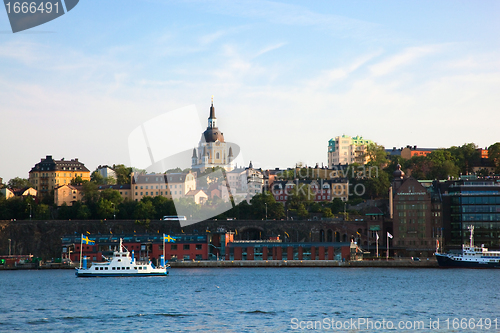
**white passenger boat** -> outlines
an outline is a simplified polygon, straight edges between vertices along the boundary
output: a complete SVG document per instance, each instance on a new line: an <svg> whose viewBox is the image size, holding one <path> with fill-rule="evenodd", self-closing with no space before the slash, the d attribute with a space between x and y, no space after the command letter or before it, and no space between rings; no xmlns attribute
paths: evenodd
<svg viewBox="0 0 500 333"><path fill-rule="evenodd" d="M95 277L140 276L167 276L170 265L166 264L164 259L164 255L161 256L159 267L155 267L150 260L147 262L137 262L134 257L134 250L131 254L122 243L122 239L120 239L118 250L113 252L112 258L103 257L108 260L105 262L92 262L90 268L87 268L86 258L84 258L79 268L77 268L75 273L77 277Z"/></svg>
<svg viewBox="0 0 500 333"><path fill-rule="evenodd" d="M491 251L483 246L479 247L474 245L473 235L474 233L474 225L467 228L471 231L469 245L463 244L461 253L456 254L448 253L435 253L439 266L444 267L482 268L500 268L500 251Z"/></svg>

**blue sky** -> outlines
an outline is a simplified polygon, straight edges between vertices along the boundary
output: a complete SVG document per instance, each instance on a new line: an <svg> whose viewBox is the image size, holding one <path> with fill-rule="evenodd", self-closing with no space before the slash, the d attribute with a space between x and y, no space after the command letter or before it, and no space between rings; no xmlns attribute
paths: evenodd
<svg viewBox="0 0 500 333"><path fill-rule="evenodd" d="M30 168L46 155L68 159L78 157L91 171L101 164L130 164L127 138L134 129L150 119L185 106L195 105L205 128L211 98L214 94L218 123L226 139L239 145L246 160L261 168L288 167L300 162L310 165L327 162L328 139L342 134L363 136L389 148L410 145L425 147L446 147L472 142L484 147L499 141L498 126L500 103L500 3L496 1L236 1L82 0L72 11L53 21L23 32L12 34L6 12L0 12L0 107L3 140L0 146L0 175L5 181L16 176L27 178ZM165 145L176 145L166 129Z"/></svg>

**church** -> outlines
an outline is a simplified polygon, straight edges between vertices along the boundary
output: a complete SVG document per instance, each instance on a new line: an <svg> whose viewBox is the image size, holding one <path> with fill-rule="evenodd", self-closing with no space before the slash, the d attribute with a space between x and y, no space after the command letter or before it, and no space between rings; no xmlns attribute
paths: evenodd
<svg viewBox="0 0 500 333"><path fill-rule="evenodd" d="M226 171L230 171L234 169L234 158L232 149L233 148L226 144L223 134L217 126L217 120L215 114L215 109L213 103L213 95L212 98L209 117L208 119L208 127L203 133L199 142L198 149L194 148L192 158L192 170L196 169L200 172L204 172L207 168L220 167L224 168Z"/></svg>

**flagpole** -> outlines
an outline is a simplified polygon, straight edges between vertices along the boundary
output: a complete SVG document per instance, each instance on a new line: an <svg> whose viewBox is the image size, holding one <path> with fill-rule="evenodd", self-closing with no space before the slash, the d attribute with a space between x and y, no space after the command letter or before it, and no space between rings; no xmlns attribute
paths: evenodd
<svg viewBox="0 0 500 333"><path fill-rule="evenodd" d="M166 266L165 250L165 236L163 233L163 254L164 262L165 262L164 266Z"/></svg>
<svg viewBox="0 0 500 333"><path fill-rule="evenodd" d="M386 259L388 262L389 254L389 233L387 233L387 248Z"/></svg>
<svg viewBox="0 0 500 333"><path fill-rule="evenodd" d="M82 232L81 237L80 253L80 269L82 269L82 256L83 240L83 234Z"/></svg>
<svg viewBox="0 0 500 333"><path fill-rule="evenodd" d="M378 232L376 232L376 255L377 259L379 256L378 245L379 235L378 237Z"/></svg>

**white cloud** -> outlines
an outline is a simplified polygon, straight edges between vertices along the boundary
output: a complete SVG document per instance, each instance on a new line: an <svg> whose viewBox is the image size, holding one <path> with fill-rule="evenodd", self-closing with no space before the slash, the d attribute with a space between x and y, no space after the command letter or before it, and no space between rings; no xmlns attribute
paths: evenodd
<svg viewBox="0 0 500 333"><path fill-rule="evenodd" d="M423 57L428 55L437 53L443 49L443 45L426 45L428 46L410 47L397 54L370 67L371 73L375 76L382 76L390 73L401 67L414 63L417 60Z"/></svg>

